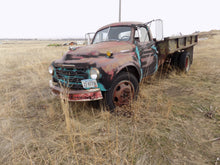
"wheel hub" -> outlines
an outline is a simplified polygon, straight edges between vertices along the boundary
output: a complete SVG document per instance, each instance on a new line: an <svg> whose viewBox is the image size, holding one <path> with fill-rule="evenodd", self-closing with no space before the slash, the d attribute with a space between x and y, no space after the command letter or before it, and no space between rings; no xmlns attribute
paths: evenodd
<svg viewBox="0 0 220 165"><path fill-rule="evenodd" d="M114 90L113 96L114 104L118 106L129 105L130 101L133 99L134 95L134 88L133 84L129 81L125 80L126 81L120 81L122 82L118 83Z"/></svg>

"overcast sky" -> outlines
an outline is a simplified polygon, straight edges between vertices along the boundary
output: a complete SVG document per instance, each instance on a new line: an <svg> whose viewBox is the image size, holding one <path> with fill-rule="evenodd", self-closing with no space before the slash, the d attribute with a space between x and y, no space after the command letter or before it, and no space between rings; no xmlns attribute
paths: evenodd
<svg viewBox="0 0 220 165"><path fill-rule="evenodd" d="M84 37L85 32L91 32L95 31L103 25L118 21L119 0L0 0L0 38L61 38ZM208 31L214 29L220 30L220 0L122 0L122 21L136 21L147 22L153 19L161 18L164 22L164 30L165 36L181 33L184 34L189 34L198 31Z"/></svg>

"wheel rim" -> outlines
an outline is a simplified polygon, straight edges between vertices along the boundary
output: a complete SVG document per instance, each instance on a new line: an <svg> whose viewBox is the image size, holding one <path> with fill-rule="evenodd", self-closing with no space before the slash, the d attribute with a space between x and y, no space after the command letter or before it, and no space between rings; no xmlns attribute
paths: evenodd
<svg viewBox="0 0 220 165"><path fill-rule="evenodd" d="M189 56L187 56L186 58L185 65L185 69L187 73L189 70L190 65Z"/></svg>
<svg viewBox="0 0 220 165"><path fill-rule="evenodd" d="M124 81L119 82L114 89L113 96L113 101L116 106L118 106L129 105L131 100L134 98L134 90L135 92L133 84L129 81L128 80L124 80Z"/></svg>

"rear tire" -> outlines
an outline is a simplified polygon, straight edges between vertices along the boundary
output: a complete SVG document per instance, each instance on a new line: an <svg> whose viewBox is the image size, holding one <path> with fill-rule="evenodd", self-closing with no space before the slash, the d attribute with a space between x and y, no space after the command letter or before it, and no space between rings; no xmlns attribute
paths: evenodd
<svg viewBox="0 0 220 165"><path fill-rule="evenodd" d="M137 79L132 73L126 72L122 72L114 79L111 87L109 91L106 92L105 100L107 108L111 111L114 111L115 107L118 106L120 107L124 105L129 105L134 98L136 98L139 90L139 84Z"/></svg>
<svg viewBox="0 0 220 165"><path fill-rule="evenodd" d="M171 58L171 64L170 62L171 66L173 66L174 68L178 68L179 66L179 58L181 54L178 52L177 52L173 54Z"/></svg>
<svg viewBox="0 0 220 165"><path fill-rule="evenodd" d="M180 55L179 62L179 66L180 70L186 73L189 71L191 65L191 61L190 54L189 52L184 52Z"/></svg>

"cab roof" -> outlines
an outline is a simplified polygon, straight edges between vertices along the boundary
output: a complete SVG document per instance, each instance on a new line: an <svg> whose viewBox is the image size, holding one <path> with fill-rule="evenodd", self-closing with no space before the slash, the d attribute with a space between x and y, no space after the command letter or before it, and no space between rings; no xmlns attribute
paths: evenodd
<svg viewBox="0 0 220 165"><path fill-rule="evenodd" d="M98 31L99 31L106 28L110 27L123 26L129 26L136 25L145 24L142 22L115 22L117 23L112 23L104 26L98 29Z"/></svg>

